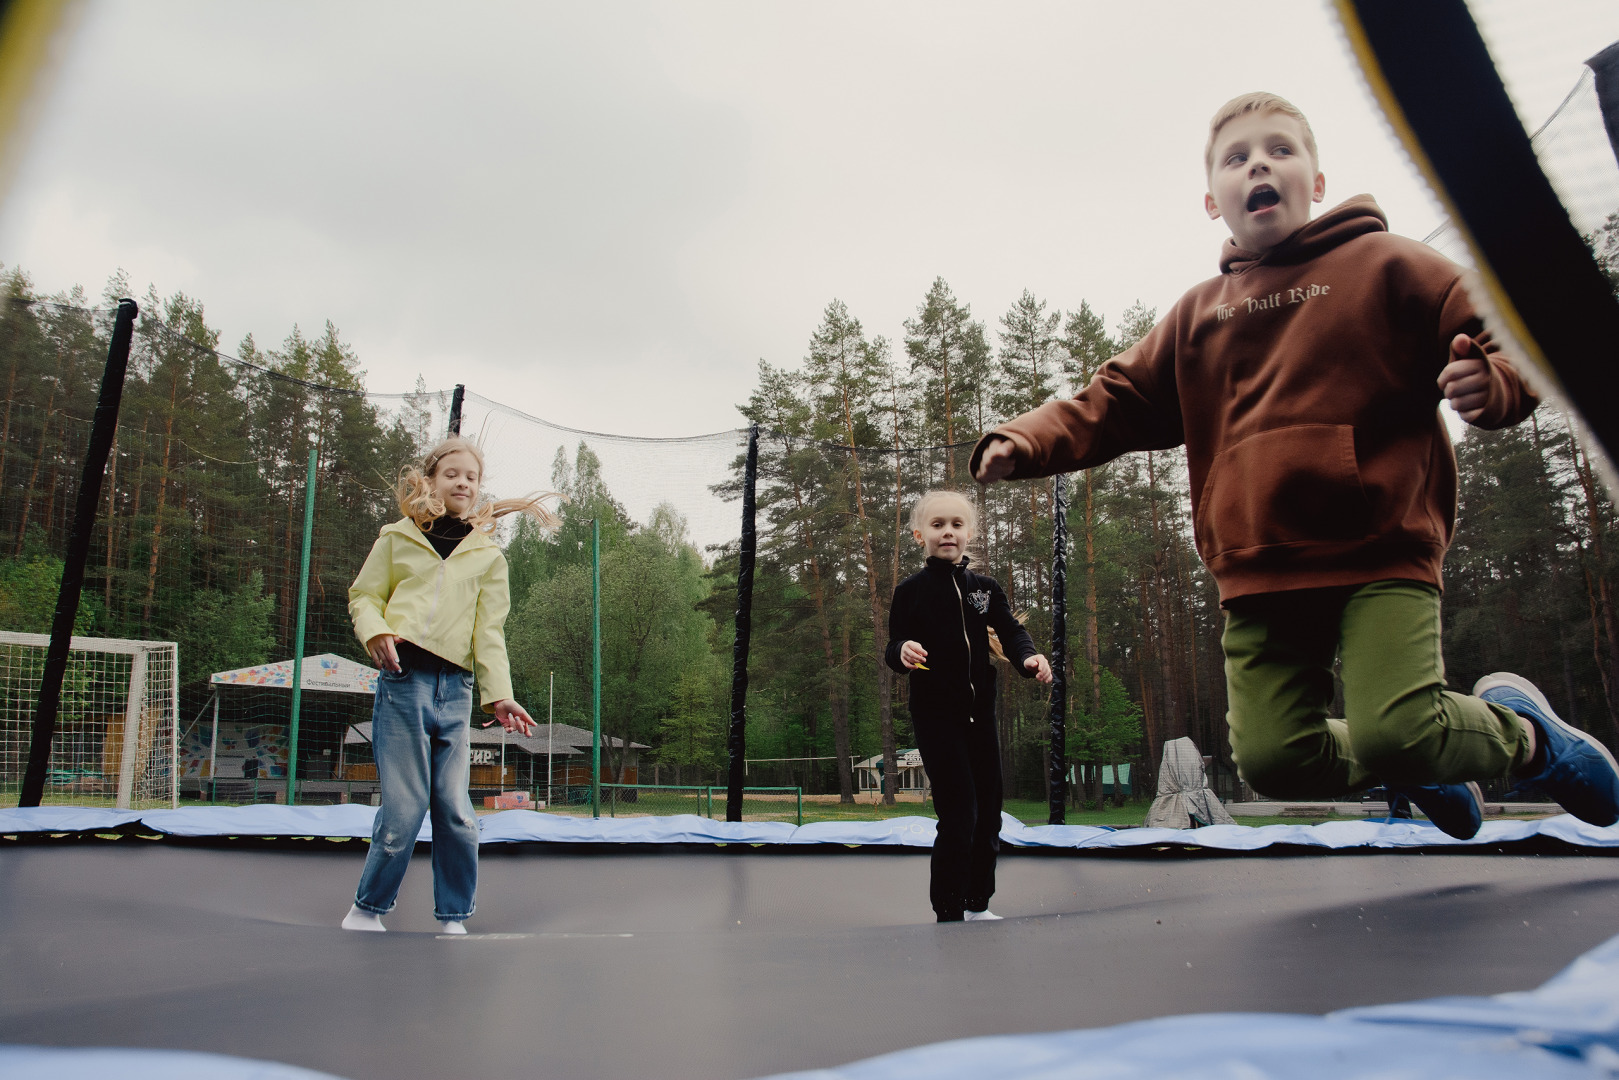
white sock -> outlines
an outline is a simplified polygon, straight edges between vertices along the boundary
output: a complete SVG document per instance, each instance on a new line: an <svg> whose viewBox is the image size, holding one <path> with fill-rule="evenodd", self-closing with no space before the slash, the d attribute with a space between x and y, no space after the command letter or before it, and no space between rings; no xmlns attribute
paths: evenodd
<svg viewBox="0 0 1619 1080"><path fill-rule="evenodd" d="M463 922L450 920L439 921L439 931L441 934L454 935L465 935L467 931L464 926Z"/></svg>
<svg viewBox="0 0 1619 1080"><path fill-rule="evenodd" d="M987 910L981 911L968 911L964 912L964 921L999 921L1003 918Z"/></svg>
<svg viewBox="0 0 1619 1080"><path fill-rule="evenodd" d="M341 923L341 927L346 930L383 932L387 929L383 924L379 915L360 909L356 906L352 906Z"/></svg>

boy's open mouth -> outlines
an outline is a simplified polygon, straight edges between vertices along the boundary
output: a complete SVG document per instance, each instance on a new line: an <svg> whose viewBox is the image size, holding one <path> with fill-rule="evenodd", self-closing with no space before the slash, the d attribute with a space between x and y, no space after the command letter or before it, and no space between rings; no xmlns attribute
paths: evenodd
<svg viewBox="0 0 1619 1080"><path fill-rule="evenodd" d="M1270 207L1279 203L1281 197L1274 189L1267 186L1261 186L1251 192L1246 204L1246 209L1251 212Z"/></svg>

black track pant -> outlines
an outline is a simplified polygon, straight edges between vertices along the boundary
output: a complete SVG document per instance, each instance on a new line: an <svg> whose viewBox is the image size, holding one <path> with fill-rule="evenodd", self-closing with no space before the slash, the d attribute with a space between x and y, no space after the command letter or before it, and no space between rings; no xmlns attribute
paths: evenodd
<svg viewBox="0 0 1619 1080"><path fill-rule="evenodd" d="M1003 794L997 735L993 721L939 721L928 718L914 718L917 742L930 783L939 823L931 859L930 901L941 922L960 919L964 910L984 911L994 890Z"/></svg>

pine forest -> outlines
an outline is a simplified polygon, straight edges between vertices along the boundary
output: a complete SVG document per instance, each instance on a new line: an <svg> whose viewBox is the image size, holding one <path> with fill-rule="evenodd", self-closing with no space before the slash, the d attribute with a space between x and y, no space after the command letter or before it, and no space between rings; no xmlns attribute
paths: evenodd
<svg viewBox="0 0 1619 1080"><path fill-rule="evenodd" d="M1052 653L1054 484L1050 479L977 487L966 470L973 443L999 422L1085 385L1101 364L1150 330L1157 313L1142 305L1104 315L1077 297L1055 303L1026 292L1001 315L983 317L939 279L904 318L900 341L869 333L843 302L828 302L801 358L759 363L756 385L729 389L746 424L759 426L758 529L747 721L748 784L789 784L851 800L859 789L853 762L881 754L889 774L913 744L903 679L881 664L892 589L923 562L906 520L918 494L940 486L971 492L979 515L972 565L997 579L1043 652ZM204 704L210 674L292 655L308 448L317 449L316 498L305 651L366 660L347 619L346 590L382 524L399 516L390 488L400 469L443 436L444 392L419 379L416 394L367 395L361 359L330 323L316 336L295 328L274 348L249 338L224 351L197 298L145 295L89 561L77 633L180 643L182 725ZM592 519L601 524L603 729L622 745L642 744L641 782L711 783L725 771L739 547L694 544L680 507L665 504L635 521L609 488L593 450L582 442L516 485L564 493L561 530L546 536L526 522L502 528L514 593L507 633L518 697L540 718L551 700L557 721L590 726ZM1149 796L1162 744L1187 735L1209 756L1221 795L1240 795L1227 745L1217 589L1194 551L1184 455L1175 450L1133 454L1065 480L1067 752L1075 806L1104 802L1102 766L1134 766L1135 797ZM1467 429L1454 443L1461 471L1458 529L1445 569L1446 671L1456 689L1493 670L1516 670L1545 687L1566 719L1619 746L1619 531L1595 461L1561 413L1547 403L1526 424L1496 433ZM115 277L98 304L81 292L41 298L21 269L6 270L0 321L0 484L0 629L48 632L116 299L130 284ZM1044 800L1049 795L1049 691L998 664L998 716L1008 796ZM709 485L740 514L742 456ZM623 774L622 750L603 749L604 780Z"/></svg>

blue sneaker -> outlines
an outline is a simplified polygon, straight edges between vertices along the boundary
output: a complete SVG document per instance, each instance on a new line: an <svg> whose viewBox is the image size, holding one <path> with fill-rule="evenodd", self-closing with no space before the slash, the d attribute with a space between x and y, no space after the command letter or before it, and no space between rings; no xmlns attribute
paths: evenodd
<svg viewBox="0 0 1619 1080"><path fill-rule="evenodd" d="M1535 726L1538 743L1536 758L1543 765L1535 772L1518 776L1521 786L1532 786L1548 795L1572 815L1601 828L1619 822L1619 763L1597 739L1561 720L1538 688L1528 680L1512 673L1499 672L1482 677L1472 690L1480 699L1510 708Z"/></svg>
<svg viewBox="0 0 1619 1080"><path fill-rule="evenodd" d="M1448 835L1463 840L1471 839L1481 829L1483 814L1483 795L1476 782L1468 782L1461 784L1407 786L1387 785L1392 818L1397 800L1404 798L1424 813L1433 824Z"/></svg>

